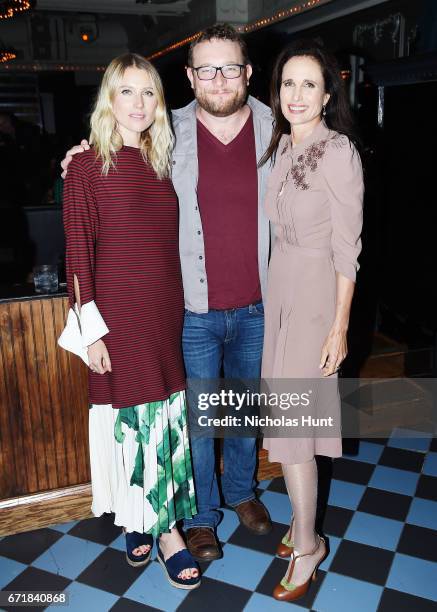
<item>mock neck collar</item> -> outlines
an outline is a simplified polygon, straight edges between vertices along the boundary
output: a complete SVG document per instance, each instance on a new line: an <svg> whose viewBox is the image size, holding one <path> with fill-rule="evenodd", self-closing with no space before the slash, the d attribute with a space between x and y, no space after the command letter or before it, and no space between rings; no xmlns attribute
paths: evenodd
<svg viewBox="0 0 437 612"><path fill-rule="evenodd" d="M321 140L322 140L328 136L330 131L326 124L323 118L306 137L301 141L297 145L292 143L290 135L284 135L284 140L286 140L287 145L287 153L293 153L297 151L300 151L310 145Z"/></svg>

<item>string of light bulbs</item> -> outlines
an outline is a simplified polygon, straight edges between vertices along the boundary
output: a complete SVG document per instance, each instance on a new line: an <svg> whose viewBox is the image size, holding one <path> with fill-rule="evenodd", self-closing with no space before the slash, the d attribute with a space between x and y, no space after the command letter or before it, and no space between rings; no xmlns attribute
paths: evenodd
<svg viewBox="0 0 437 612"><path fill-rule="evenodd" d="M0 0L0 19L8 19L13 17L17 14L22 13L29 10L33 7L33 0Z"/></svg>
<svg viewBox="0 0 437 612"><path fill-rule="evenodd" d="M324 4L332 0L308 0L287 9L282 9L271 16L259 19L249 24L243 25L236 28L240 33L248 33L274 24L275 23L294 16L302 12L310 10L322 3ZM149 61L157 58L185 45L187 45L200 36L201 32L197 32L152 54L147 57Z"/></svg>

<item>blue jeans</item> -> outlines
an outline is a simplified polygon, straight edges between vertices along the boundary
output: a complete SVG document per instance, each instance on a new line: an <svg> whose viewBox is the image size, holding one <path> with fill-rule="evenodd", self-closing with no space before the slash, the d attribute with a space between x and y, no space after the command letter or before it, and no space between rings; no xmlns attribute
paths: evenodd
<svg viewBox="0 0 437 612"><path fill-rule="evenodd" d="M204 314L197 314L186 310L183 331L183 352L187 379L219 379L222 367L226 378L258 379L260 375L264 328L264 312L262 302L244 307L221 311L212 310ZM220 518L220 499L217 481L213 438L193 437L191 441L191 451L198 513L194 518L184 521L184 530L195 527L216 527ZM221 479L222 492L227 505L234 506L255 498L254 488L255 484L254 477L256 465L256 438L224 438L223 450L224 472ZM188 404L190 404L190 393L188 389Z"/></svg>

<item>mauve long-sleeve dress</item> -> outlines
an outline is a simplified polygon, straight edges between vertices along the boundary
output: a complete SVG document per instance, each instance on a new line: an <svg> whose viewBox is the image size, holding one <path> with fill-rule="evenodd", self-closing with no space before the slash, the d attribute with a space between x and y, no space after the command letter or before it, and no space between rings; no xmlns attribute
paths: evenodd
<svg viewBox="0 0 437 612"><path fill-rule="evenodd" d="M297 145L291 146L290 136L284 135L279 144L274 168L270 177L265 202L265 210L274 227L275 239L269 269L267 298L265 306L265 330L262 375L263 379L298 379L301 387L303 379L311 379L318 384L318 392L314 399L311 414L316 417L333 417L337 433L324 436L309 429L308 436L292 432L286 437L264 437L264 447L269 451L269 460L289 464L301 463L312 459L317 454L333 457L341 456L342 450L340 430L340 403L336 374L330 377L329 384L322 381L322 373L319 367L322 348L335 318L336 300L336 272L355 282L358 267L357 258L361 249L360 237L362 225L363 181L362 168L359 154L347 137L331 130L321 121L307 138ZM291 409L295 412L286 416L298 416L298 409Z"/></svg>

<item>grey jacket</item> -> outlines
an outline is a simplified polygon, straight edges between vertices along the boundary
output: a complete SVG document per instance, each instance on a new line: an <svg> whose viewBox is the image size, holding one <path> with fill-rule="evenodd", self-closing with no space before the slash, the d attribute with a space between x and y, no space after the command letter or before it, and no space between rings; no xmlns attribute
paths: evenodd
<svg viewBox="0 0 437 612"><path fill-rule="evenodd" d="M173 155L172 181L179 200L180 217L179 236L179 244L185 300L185 307L192 312L201 313L208 313L208 288L205 265L205 253L202 224L197 197L198 168L196 110L197 102L194 100L185 107L172 112L173 124L176 137L176 144ZM266 163L258 171L258 262L262 296L266 295L267 274L270 240L269 222L263 210L263 203L267 179L270 172L270 164ZM256 148L257 162L267 148L271 137L273 119L269 108L249 95L248 104L252 110Z"/></svg>

